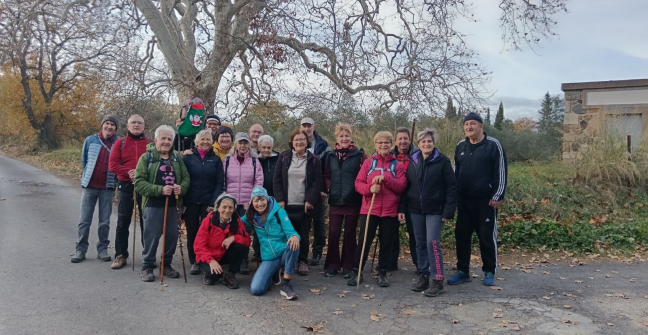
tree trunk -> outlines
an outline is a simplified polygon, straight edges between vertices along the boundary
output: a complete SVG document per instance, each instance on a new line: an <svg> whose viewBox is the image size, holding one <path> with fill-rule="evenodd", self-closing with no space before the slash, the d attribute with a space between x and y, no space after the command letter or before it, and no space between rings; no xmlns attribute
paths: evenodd
<svg viewBox="0 0 648 335"><path fill-rule="evenodd" d="M52 114L48 113L45 117L42 123L38 138L41 145L50 150L58 148L60 144L56 138L53 128L52 123Z"/></svg>

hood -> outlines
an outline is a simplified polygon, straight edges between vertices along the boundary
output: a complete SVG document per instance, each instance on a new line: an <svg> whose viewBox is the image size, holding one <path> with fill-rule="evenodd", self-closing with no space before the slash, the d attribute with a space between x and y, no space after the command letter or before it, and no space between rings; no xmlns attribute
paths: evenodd
<svg viewBox="0 0 648 335"><path fill-rule="evenodd" d="M438 161L441 157L441 155L437 148L434 148L431 157L431 159L428 157L429 162L433 162ZM410 161L415 162L413 163L418 164L419 161L422 157L422 152L419 150L410 156Z"/></svg>
<svg viewBox="0 0 648 335"><path fill-rule="evenodd" d="M228 152L231 150L229 149L225 149L221 148L220 144L218 142L214 142L214 144L212 146L215 152L220 152L220 153L224 152Z"/></svg>

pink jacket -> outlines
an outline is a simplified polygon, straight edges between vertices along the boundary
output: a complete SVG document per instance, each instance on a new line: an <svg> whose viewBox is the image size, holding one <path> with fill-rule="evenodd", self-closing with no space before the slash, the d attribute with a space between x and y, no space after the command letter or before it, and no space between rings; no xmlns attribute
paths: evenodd
<svg viewBox="0 0 648 335"><path fill-rule="evenodd" d="M245 159L241 165L237 157L238 153L236 150L233 155L227 158L223 161L224 171L224 190L235 197L239 205L244 205L249 204L252 190L255 186L263 186L264 178L263 170L258 158L254 158L256 161L256 176L255 176L253 164L253 160L249 152L245 155ZM229 158L229 166L226 165Z"/></svg>
<svg viewBox="0 0 648 335"><path fill-rule="evenodd" d="M396 159L395 155L390 154L383 158L379 153L365 160L356 178L355 183L356 191L363 196L362 205L360 214L367 214L371 203L372 195L370 188L374 177L381 175L380 167L384 169L383 174L385 178L381 186L381 190L376 195L371 214L376 216L383 217L397 216L399 203L401 194L406 189L407 183L406 175L401 162L396 163L396 179L389 170L391 161ZM368 176L367 176L374 158L378 161L375 170Z"/></svg>

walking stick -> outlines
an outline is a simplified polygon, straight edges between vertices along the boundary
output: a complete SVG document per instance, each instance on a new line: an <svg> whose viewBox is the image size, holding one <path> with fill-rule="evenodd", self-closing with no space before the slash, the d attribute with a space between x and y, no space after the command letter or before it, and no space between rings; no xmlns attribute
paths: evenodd
<svg viewBox="0 0 648 335"><path fill-rule="evenodd" d="M184 257L182 240L181 231L181 222L182 224L181 212L177 194L175 195L176 203L177 216L178 228L178 234L181 257L184 279L185 283L187 283L187 279L186 272Z"/></svg>
<svg viewBox="0 0 648 335"><path fill-rule="evenodd" d="M161 263L160 261L161 266L160 271L161 279L160 284L163 284L164 276L164 262L165 246L166 234L167 218L167 214L169 201L169 197L167 195L165 203L164 219L163 224L162 246Z"/></svg>
<svg viewBox="0 0 648 335"><path fill-rule="evenodd" d="M136 191L134 189L133 191L133 199L134 203L133 218L133 238L132 259L132 271L134 271L135 267L135 255L136 237L137 219L139 218L138 207Z"/></svg>
<svg viewBox="0 0 648 335"><path fill-rule="evenodd" d="M360 280L362 273L362 268L364 252L365 252L366 242L368 229L368 225L375 198L376 194L375 192L372 196L372 198L369 210L368 209L367 217L365 225L365 230L363 242L363 246L360 260L359 269L359 273L357 279L357 283L356 288L358 291L360 284Z"/></svg>

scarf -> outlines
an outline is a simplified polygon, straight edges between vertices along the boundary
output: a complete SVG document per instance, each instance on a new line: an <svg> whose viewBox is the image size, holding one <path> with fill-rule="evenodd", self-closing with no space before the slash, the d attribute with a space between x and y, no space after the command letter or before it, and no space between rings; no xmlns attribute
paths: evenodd
<svg viewBox="0 0 648 335"><path fill-rule="evenodd" d="M220 216L218 212L214 210L213 214L214 213L212 217L211 224L222 229L223 231L227 228L228 224L230 227L229 232L229 236L237 234L238 230L238 215L235 210L232 216L228 222L223 222L220 220Z"/></svg>
<svg viewBox="0 0 648 335"><path fill-rule="evenodd" d="M129 136L135 140L139 140L145 137L143 131L140 135L136 135L132 134L129 130L128 132L128 136Z"/></svg>
<svg viewBox="0 0 648 335"><path fill-rule="evenodd" d="M410 155L404 154L399 154L398 153L397 158L398 161L403 163L404 170L407 171L407 168L409 164L409 161L408 156Z"/></svg>
<svg viewBox="0 0 648 335"><path fill-rule="evenodd" d="M335 153L339 161L342 162L348 158L349 153L355 150L355 144L352 142L348 148L343 148L338 144L336 142L335 149Z"/></svg>

